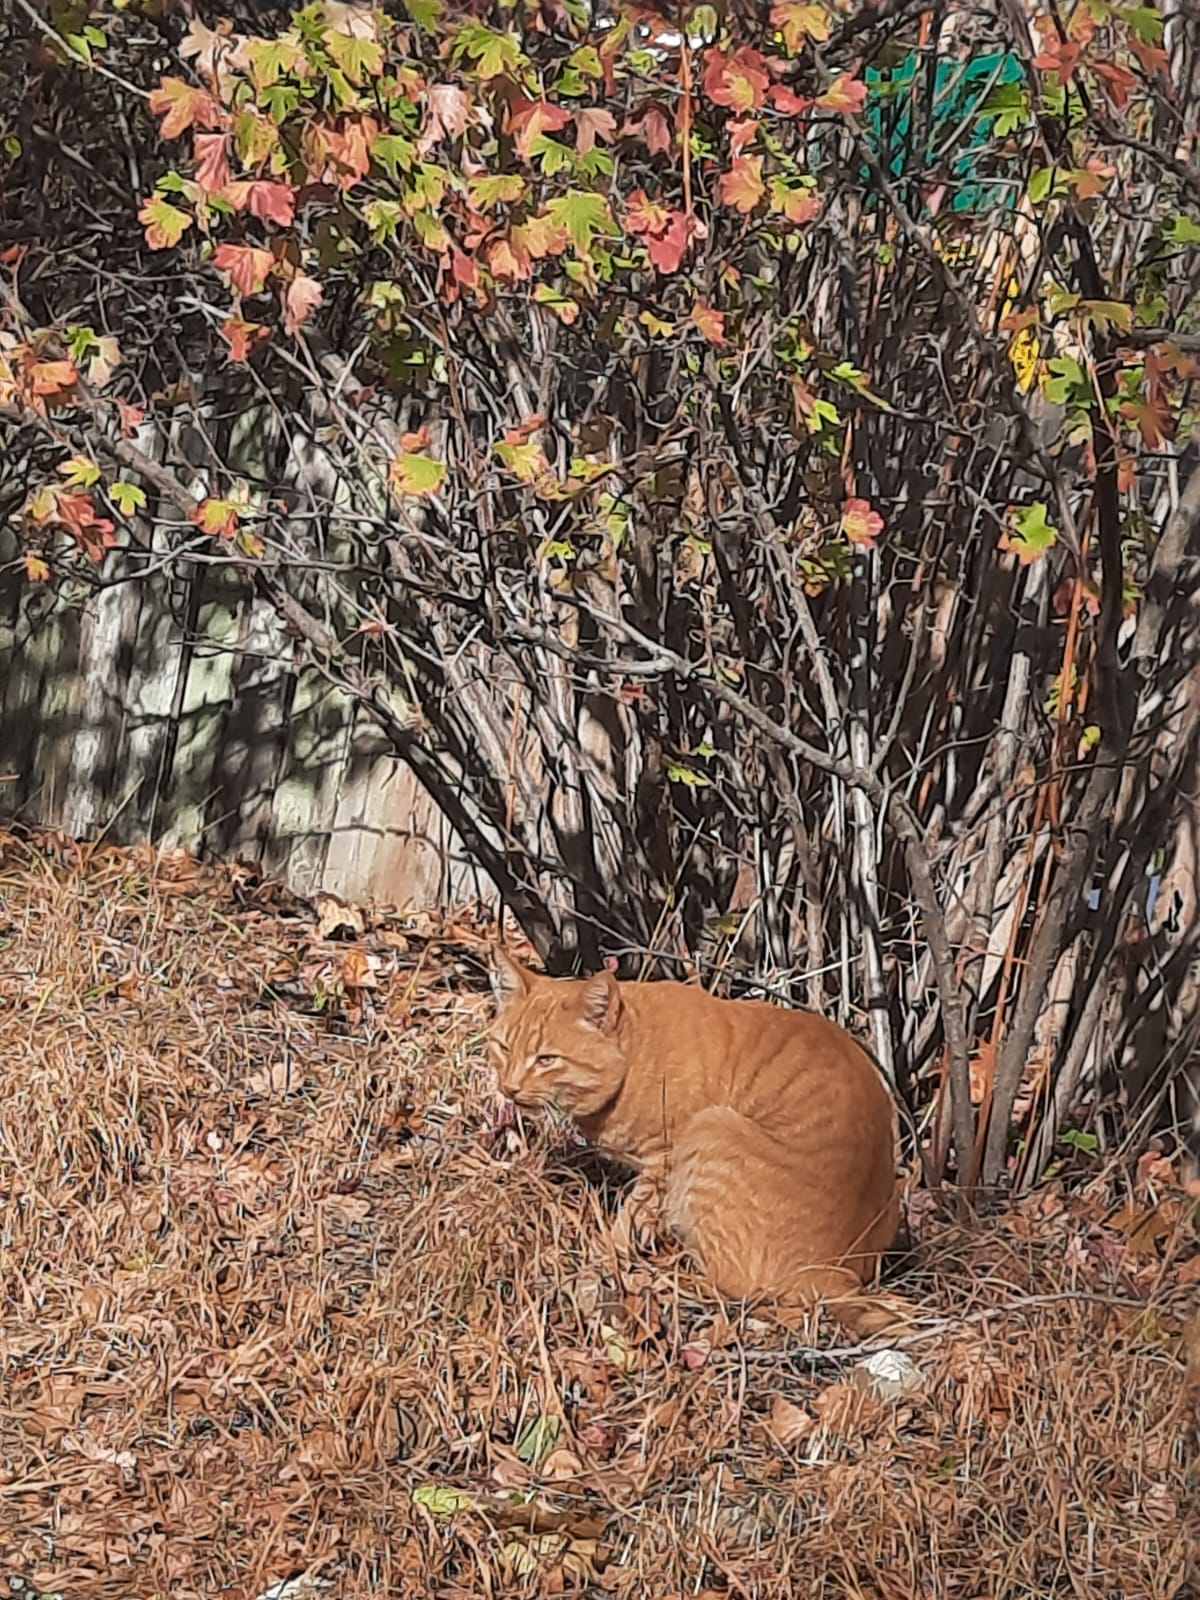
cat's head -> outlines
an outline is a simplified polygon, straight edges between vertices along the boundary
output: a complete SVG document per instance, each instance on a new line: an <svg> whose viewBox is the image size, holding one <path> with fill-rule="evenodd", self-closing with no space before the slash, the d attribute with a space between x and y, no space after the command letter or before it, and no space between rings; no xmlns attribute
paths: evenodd
<svg viewBox="0 0 1200 1600"><path fill-rule="evenodd" d="M607 971L587 980L552 979L533 974L497 949L493 954L492 985L499 1011L488 1038L502 1093L522 1107L553 1106L572 1117L586 1117L600 1112L619 1091L627 1068L621 1041L622 1004L618 982Z"/></svg>

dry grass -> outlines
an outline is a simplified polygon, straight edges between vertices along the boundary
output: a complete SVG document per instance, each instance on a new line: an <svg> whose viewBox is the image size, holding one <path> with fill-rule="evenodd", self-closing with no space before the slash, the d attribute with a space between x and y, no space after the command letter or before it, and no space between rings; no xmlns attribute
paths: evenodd
<svg viewBox="0 0 1200 1600"><path fill-rule="evenodd" d="M1054 1193L1000 1223L963 1232L926 1219L904 1289L948 1319L909 1347L927 1377L924 1393L886 1404L845 1382L853 1358L815 1360L796 1335L716 1304L667 1248L629 1263L608 1224L617 1188L554 1131L499 1130L479 1039L486 1013L469 928L382 921L353 943L322 942L307 909L242 874L143 853L8 839L0 859L0 1531L0 1576L71 1597L257 1596L276 1580L307 1572L331 1597L549 1594L939 1597L1165 1596L1195 1595L1196 1485L1178 1409L1181 1371L1172 1334L1196 1271L1186 1215L1170 1198L1154 1209L1155 1170L1145 1169L1134 1211L1159 1219L1129 1242L1096 1199L1067 1205Z"/></svg>

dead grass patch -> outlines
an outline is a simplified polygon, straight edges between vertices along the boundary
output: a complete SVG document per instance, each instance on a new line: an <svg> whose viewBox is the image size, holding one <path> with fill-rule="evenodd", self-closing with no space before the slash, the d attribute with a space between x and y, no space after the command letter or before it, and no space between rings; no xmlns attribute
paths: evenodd
<svg viewBox="0 0 1200 1600"><path fill-rule="evenodd" d="M1173 1597L1196 1593L1197 1489L1180 1407L1179 1317L1197 1274L1187 1214L1162 1198L1166 1229L1131 1229L1103 1198L1048 1195L1000 1222L964 1231L926 1220L904 1289L944 1319L909 1346L926 1379L923 1392L886 1403L846 1382L854 1360L817 1356L794 1335L714 1301L668 1248L633 1264L619 1258L607 1219L615 1186L556 1131L498 1131L480 1036L487 1015L469 925L380 919L350 943L322 940L309 910L239 869L205 869L186 857L6 838L0 867L0 1578L87 1600L253 1596L302 1573L332 1597L546 1594L809 1596L990 1600L1013 1596Z"/></svg>

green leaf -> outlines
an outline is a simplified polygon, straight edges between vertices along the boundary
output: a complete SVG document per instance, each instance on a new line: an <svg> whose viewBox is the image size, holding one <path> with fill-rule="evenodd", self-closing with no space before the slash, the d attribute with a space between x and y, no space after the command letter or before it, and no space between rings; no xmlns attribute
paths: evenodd
<svg viewBox="0 0 1200 1600"><path fill-rule="evenodd" d="M597 233L616 233L608 203L603 196L591 191L571 190L566 195L551 200L547 206L547 213L555 224L565 229L579 254L585 258L590 256L592 245Z"/></svg>
<svg viewBox="0 0 1200 1600"><path fill-rule="evenodd" d="M376 77L382 72L383 54L381 46L374 40L330 31L324 40L329 53L342 69L348 79L356 86L361 86L367 77Z"/></svg>
<svg viewBox="0 0 1200 1600"><path fill-rule="evenodd" d="M399 172L408 172L412 170L416 153L413 143L399 135L387 133L379 135L370 146L371 157L384 169L393 180L397 179Z"/></svg>
<svg viewBox="0 0 1200 1600"><path fill-rule="evenodd" d="M1038 502L1023 510L1016 520L1016 533L1008 536L1007 547L1016 554L1023 565L1028 565L1040 559L1057 541L1057 531L1048 520L1046 503Z"/></svg>
<svg viewBox="0 0 1200 1600"><path fill-rule="evenodd" d="M500 203L510 204L519 201L524 195L526 188L525 180L516 174L497 174L472 180L470 186L470 200L475 209L485 211Z"/></svg>
<svg viewBox="0 0 1200 1600"><path fill-rule="evenodd" d="M1161 42L1164 30L1163 17L1150 6L1135 6L1124 9L1121 13L1130 29L1141 43L1155 45Z"/></svg>
<svg viewBox="0 0 1200 1600"><path fill-rule="evenodd" d="M457 31L451 57L458 64L466 55L474 64L474 68L481 79L488 80L506 74L512 75L524 59L518 41L512 34L502 33L475 22L466 22Z"/></svg>
<svg viewBox="0 0 1200 1600"><path fill-rule="evenodd" d="M1037 205L1044 203L1051 193L1056 175L1056 168L1041 168L1036 171L1031 178L1028 187L1028 195L1032 204Z"/></svg>
<svg viewBox="0 0 1200 1600"><path fill-rule="evenodd" d="M1127 333L1131 331L1133 323L1133 309L1130 305L1120 302L1082 300L1079 307L1080 312L1098 328L1105 330L1115 326L1120 332Z"/></svg>
<svg viewBox="0 0 1200 1600"><path fill-rule="evenodd" d="M446 464L423 454L403 452L393 461L390 472L390 480L393 488L397 493L405 495L423 495L435 493L444 481L446 473Z"/></svg>
<svg viewBox="0 0 1200 1600"><path fill-rule="evenodd" d="M1069 1128L1061 1134L1059 1142L1084 1153L1091 1154L1097 1153L1099 1149L1099 1139L1096 1135Z"/></svg>
<svg viewBox="0 0 1200 1600"><path fill-rule="evenodd" d="M1050 370L1058 375L1045 382L1044 390L1046 397L1054 404L1067 404L1075 392L1081 390L1085 401L1090 395L1090 387L1086 374L1081 366L1072 356L1052 357L1048 363Z"/></svg>
<svg viewBox="0 0 1200 1600"><path fill-rule="evenodd" d="M1200 224L1190 217L1180 214L1172 219L1165 235L1170 242L1182 246L1200 245Z"/></svg>
<svg viewBox="0 0 1200 1600"><path fill-rule="evenodd" d="M669 781L680 784L691 789L711 786L711 781L707 776L692 769L676 763L668 763L666 771Z"/></svg>
<svg viewBox="0 0 1200 1600"><path fill-rule="evenodd" d="M534 1468L540 1465L556 1444L561 1428L560 1418L554 1416L542 1415L537 1418L525 1431L517 1442L516 1453L519 1459Z"/></svg>
<svg viewBox="0 0 1200 1600"><path fill-rule="evenodd" d="M135 510L145 509L146 497L144 491L136 485L123 481L119 481L111 485L109 492L111 498L125 517L131 516Z"/></svg>
<svg viewBox="0 0 1200 1600"><path fill-rule="evenodd" d="M421 1506L435 1517L450 1517L461 1511L474 1509L475 1499L468 1493L445 1485L425 1484L412 1491L412 1501Z"/></svg>
<svg viewBox="0 0 1200 1600"><path fill-rule="evenodd" d="M403 0L404 7L410 19L422 32L435 32L444 10L442 0Z"/></svg>

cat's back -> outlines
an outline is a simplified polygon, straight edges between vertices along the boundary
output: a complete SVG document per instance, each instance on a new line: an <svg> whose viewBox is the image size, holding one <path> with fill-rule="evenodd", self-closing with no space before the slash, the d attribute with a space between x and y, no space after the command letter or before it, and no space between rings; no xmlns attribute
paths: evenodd
<svg viewBox="0 0 1200 1600"><path fill-rule="evenodd" d="M814 1012L786 1008L762 1000L718 998L695 986L667 981L621 985L638 1020L642 1041L657 1054L669 1078L693 1077L707 1100L732 1103L745 1114L769 1118L789 1102L819 1096L826 1112L851 1118L862 1116L890 1129L895 1108L881 1074L864 1047L840 1025Z"/></svg>

